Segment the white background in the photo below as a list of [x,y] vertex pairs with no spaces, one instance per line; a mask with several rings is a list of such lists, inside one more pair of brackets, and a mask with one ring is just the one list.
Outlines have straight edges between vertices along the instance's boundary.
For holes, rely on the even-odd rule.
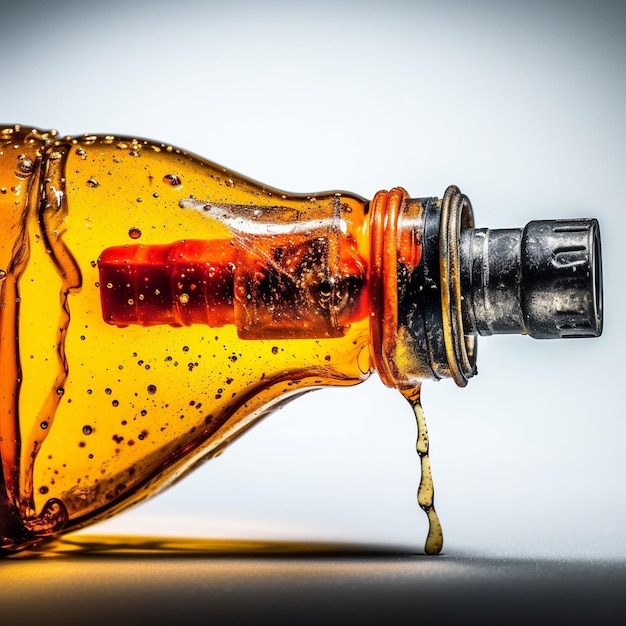
[[[278,188],[304,192],[343,188],[370,198],[379,189],[402,185],[414,196],[441,195],[448,184],[455,183],[472,198],[478,227],[520,227],[532,219],[595,216],[602,226],[605,278],[605,331],[602,339],[546,342],[522,337],[483,337],[479,342],[479,375],[463,390],[450,381],[424,385],[423,400],[429,423],[437,508],[444,526],[446,552],[626,557],[626,412],[623,405],[623,329],[626,220],[624,216],[626,12],[622,2],[421,2],[263,1],[46,2],[33,0],[0,7],[0,121],[58,129],[62,134],[101,133],[128,134],[173,143]],[[418,475],[413,416],[401,397],[374,377],[360,387],[311,393],[264,420],[224,453],[158,497],[95,530],[204,536],[334,540],[423,547],[427,523],[415,500]]]

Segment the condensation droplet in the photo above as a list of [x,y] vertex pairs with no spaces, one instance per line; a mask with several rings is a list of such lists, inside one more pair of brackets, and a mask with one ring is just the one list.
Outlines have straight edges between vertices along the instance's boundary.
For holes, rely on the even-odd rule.
[[92,426],[88,425],[84,425],[82,429],[83,434],[88,436],[89,435],[93,432],[93,430]]
[[131,227],[128,232],[130,238],[135,240],[141,238],[142,234],[141,230],[137,227]]
[[116,399],[115,398],[112,402],[112,406],[114,407],[118,407],[119,405],[119,401]]
[[24,155],[21,155],[18,157],[19,161],[16,170],[16,175],[21,178],[25,178],[29,176],[33,173],[34,169],[34,163],[31,159]]
[[147,388],[147,392],[152,395],[156,393],[157,389],[156,385],[152,384],[149,384]]
[[225,181],[226,186],[231,187],[233,187],[235,184],[233,179],[230,178]]
[[189,301],[189,295],[185,293],[181,293],[179,297],[179,302],[182,304],[187,304]]
[[48,427],[48,423],[47,421],[43,421],[40,423],[40,427],[42,430],[46,430]]
[[89,178],[86,183],[88,187],[93,188],[97,188],[99,185],[99,183],[93,178]]
[[162,178],[163,182],[171,186],[176,187],[181,186],[182,183],[180,177],[174,174],[167,174]]
[[7,275],[7,272],[5,270],[1,269],[0,270],[0,281],[5,279]]

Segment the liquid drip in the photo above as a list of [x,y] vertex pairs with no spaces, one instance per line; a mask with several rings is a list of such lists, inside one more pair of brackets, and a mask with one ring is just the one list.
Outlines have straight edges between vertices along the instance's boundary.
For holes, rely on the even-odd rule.
[[417,500],[420,507],[427,515],[429,527],[424,549],[427,555],[435,555],[441,552],[443,545],[443,534],[441,524],[434,506],[434,486],[429,456],[429,440],[426,419],[421,403],[421,386],[414,390],[403,392],[410,404],[415,415],[417,426],[417,435],[416,450],[420,460],[421,478],[417,493]]

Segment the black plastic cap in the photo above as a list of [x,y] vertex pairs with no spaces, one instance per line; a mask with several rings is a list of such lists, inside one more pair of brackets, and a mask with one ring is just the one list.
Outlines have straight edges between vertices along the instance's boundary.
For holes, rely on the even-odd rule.
[[521,245],[522,277],[521,301],[526,331],[530,336],[541,339],[550,338],[597,337],[602,333],[603,305],[600,230],[596,219],[578,219],[574,220],[551,220],[530,222],[524,230]]
[[463,326],[465,334],[527,334],[536,339],[596,337],[602,333],[603,306],[600,230],[597,220],[593,219],[531,221],[524,229],[466,229],[461,232],[459,251],[460,255]]

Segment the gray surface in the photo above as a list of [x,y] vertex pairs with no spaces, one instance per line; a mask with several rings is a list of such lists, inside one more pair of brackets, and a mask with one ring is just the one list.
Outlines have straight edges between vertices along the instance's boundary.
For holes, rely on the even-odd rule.
[[95,541],[70,554],[40,555],[0,562],[0,602],[3,623],[90,624],[256,624],[260,623],[311,624],[420,624],[624,624],[626,564],[622,562],[515,558],[486,558],[475,555],[427,557],[378,546],[318,544],[245,543],[211,547],[136,540],[103,548]]

